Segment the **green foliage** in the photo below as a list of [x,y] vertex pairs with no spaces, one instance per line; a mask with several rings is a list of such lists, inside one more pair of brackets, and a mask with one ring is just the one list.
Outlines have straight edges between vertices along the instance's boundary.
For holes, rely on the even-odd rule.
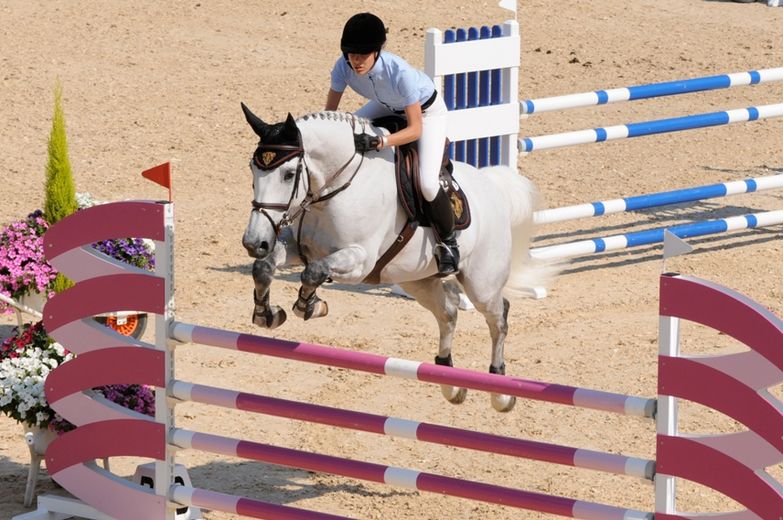
[[[44,216],[49,223],[54,224],[78,210],[75,186],[68,154],[65,121],[62,105],[62,89],[59,81],[55,88],[55,102],[52,128],[48,144],[48,160],[46,168],[46,179],[44,208]],[[53,284],[53,290],[59,293],[74,284],[59,273]]]
[[68,152],[64,114],[62,106],[62,89],[59,81],[55,88],[55,102],[52,128],[48,144],[48,160],[46,168],[46,181],[44,209],[44,215],[50,226],[78,210],[76,194]]

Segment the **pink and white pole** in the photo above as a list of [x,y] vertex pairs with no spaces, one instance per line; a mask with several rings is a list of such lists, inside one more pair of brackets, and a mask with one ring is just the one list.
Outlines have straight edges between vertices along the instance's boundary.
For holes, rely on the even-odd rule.
[[655,399],[638,397],[518,378],[426,363],[313,344],[252,335],[179,322],[172,322],[171,337],[185,343],[192,343],[336,367],[433,383],[458,386],[482,391],[506,394],[518,397],[628,415],[652,418],[655,410]]
[[311,404],[236,391],[180,381],[175,381],[170,387],[170,395],[180,400],[293,419],[372,433],[500,454],[652,480],[654,475],[655,462],[651,460],[496,435],[410,420]]
[[241,440],[233,438],[179,429],[171,431],[171,442],[179,448],[197,450],[319,472],[329,473],[351,478],[441,494],[586,520],[653,520],[653,514],[629,509],[526,491],[439,475],[403,468],[364,462]]

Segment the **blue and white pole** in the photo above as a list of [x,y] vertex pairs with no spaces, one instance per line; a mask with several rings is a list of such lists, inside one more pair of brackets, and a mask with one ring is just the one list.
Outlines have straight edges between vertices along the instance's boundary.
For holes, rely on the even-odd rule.
[[718,112],[708,113],[607,127],[568,132],[534,137],[527,137],[519,140],[519,148],[521,152],[526,152],[621,139],[722,125],[740,122],[752,121],[783,116],[783,103]]
[[521,113],[528,114],[629,101],[710,90],[730,88],[739,86],[750,85],[783,80],[783,67],[704,77],[677,81],[663,82],[603,90],[520,101]]
[[669,231],[680,238],[696,237],[744,229],[764,227],[783,223],[783,210],[771,211],[721,219],[692,223],[669,227],[665,227],[618,235],[530,249],[530,256],[536,259],[563,259],[657,243],[664,242],[664,229]]
[[554,208],[537,211],[534,215],[535,224],[547,224],[590,217],[643,209],[681,203],[774,189],[783,188],[783,174],[761,177],[669,191],[594,202],[558,208]]

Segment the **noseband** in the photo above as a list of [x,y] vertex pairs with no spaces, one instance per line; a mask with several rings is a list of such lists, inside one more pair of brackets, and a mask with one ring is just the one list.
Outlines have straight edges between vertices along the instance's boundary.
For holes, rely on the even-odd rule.
[[[301,139],[301,135],[298,135],[299,145],[274,145],[260,144],[252,158],[251,165],[255,164],[260,170],[271,170],[286,162],[294,157],[298,157],[299,161],[297,165],[293,188],[287,203],[270,203],[251,200],[251,204],[254,210],[258,211],[267,218],[278,237],[283,228],[287,227],[294,218],[289,218],[288,213],[293,200],[297,194],[304,160],[304,150]],[[267,210],[284,211],[280,221],[276,223]]]

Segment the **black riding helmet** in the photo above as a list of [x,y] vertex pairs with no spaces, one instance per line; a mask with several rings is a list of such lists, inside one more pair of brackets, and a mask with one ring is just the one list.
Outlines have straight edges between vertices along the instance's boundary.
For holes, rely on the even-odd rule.
[[374,52],[380,52],[386,41],[386,29],[381,19],[370,13],[366,12],[354,15],[347,21],[344,27],[340,44],[341,50],[346,57],[348,53],[359,54],[368,54]]

